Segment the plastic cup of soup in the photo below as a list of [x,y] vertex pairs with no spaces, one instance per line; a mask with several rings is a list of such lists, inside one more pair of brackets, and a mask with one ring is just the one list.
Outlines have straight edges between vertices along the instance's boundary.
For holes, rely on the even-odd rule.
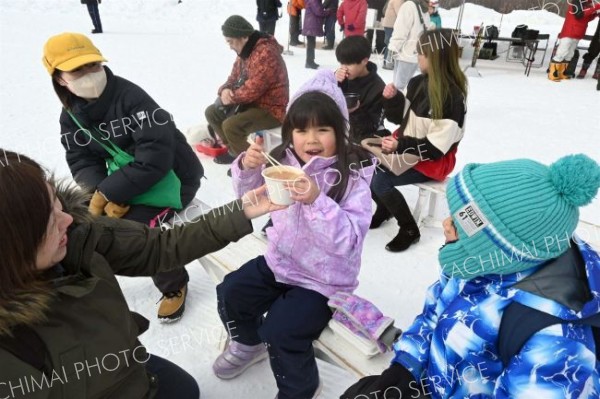
[[305,173],[300,169],[295,167],[284,165],[286,166],[274,166],[266,168],[261,172],[266,182],[268,195],[271,202],[278,205],[291,205],[294,201],[291,197],[289,190],[286,187],[285,183],[289,182],[293,182],[300,178]]

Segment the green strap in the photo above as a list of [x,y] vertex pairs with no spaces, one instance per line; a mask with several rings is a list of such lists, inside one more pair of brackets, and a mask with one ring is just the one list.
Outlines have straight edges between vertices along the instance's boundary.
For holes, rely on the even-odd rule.
[[[118,153],[124,151],[119,147],[107,139],[106,141],[110,144],[111,148],[100,141],[93,136],[89,130],[83,127],[81,123],[70,110],[65,109],[68,114],[78,127],[82,130],[92,139],[105,149],[113,158],[118,155]],[[97,133],[99,133],[98,129],[94,127]]]

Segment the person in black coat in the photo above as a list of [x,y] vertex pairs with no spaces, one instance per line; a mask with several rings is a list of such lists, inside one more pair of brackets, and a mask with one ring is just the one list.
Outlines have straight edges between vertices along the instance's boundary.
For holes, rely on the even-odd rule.
[[[586,77],[587,72],[593,61],[597,58],[600,53],[600,20],[599,20],[594,34],[591,41],[587,52],[583,57],[583,64],[577,78],[582,79]],[[593,79],[598,79],[600,68],[600,60],[598,60],[596,64],[596,69],[593,75]]]
[[325,17],[324,26],[324,31],[327,44],[321,48],[324,50],[330,50],[334,49],[335,43],[335,27],[337,20],[337,12],[339,1],[337,0],[323,0],[323,7],[331,13],[329,16]]
[[256,18],[259,24],[259,30],[274,36],[276,24],[277,19],[280,17],[278,9],[282,6],[281,2],[278,0],[256,0],[257,8],[257,16]]
[[[86,36],[73,33],[65,33],[51,37],[45,44],[43,62],[52,78],[54,88],[63,106],[60,118],[61,142],[66,151],[66,159],[75,181],[91,193],[90,210],[92,214],[123,218],[151,225],[163,226],[173,213],[173,204],[160,204],[144,205],[135,200],[139,195],[147,193],[160,181],[173,171],[181,184],[179,193],[182,208],[190,203],[200,185],[203,169],[196,155],[174,123],[171,115],[163,109],[142,89],[130,81],[114,75],[108,67],[102,65],[106,60]],[[172,321],[180,318],[184,310],[187,283],[190,278],[184,268],[153,276],[154,283],[163,294],[158,316],[162,321]],[[112,156],[105,147],[116,146],[134,158],[132,162],[111,173],[107,170],[107,160],[111,160]]]
[[350,120],[350,138],[352,142],[359,144],[364,138],[375,137],[383,122],[383,99],[382,92],[385,87],[385,83],[377,73],[377,65],[369,61],[371,53],[371,47],[368,41],[362,36],[349,36],[342,40],[336,48],[336,57],[341,66],[335,72],[336,78],[340,87],[346,96],[351,93],[358,94],[359,100],[358,104],[354,106],[349,106]]
[[[376,35],[375,46],[375,50],[378,54],[382,54],[384,51],[386,46],[385,41],[385,33],[383,27],[379,26],[379,29],[369,28],[366,32],[366,37],[370,45],[372,45],[373,37],[374,31]],[[379,25],[384,15],[383,10],[387,0],[367,0],[368,8],[377,10],[376,19],[376,24]]]
[[99,33],[103,33],[102,25],[100,17],[98,5],[101,3],[101,0],[81,0],[81,4],[86,4],[91,19],[94,26],[94,29],[90,32],[94,34]]

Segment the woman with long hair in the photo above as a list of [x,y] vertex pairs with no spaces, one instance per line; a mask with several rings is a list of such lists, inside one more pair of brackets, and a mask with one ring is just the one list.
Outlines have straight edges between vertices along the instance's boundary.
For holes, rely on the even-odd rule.
[[241,238],[252,231],[251,219],[284,207],[271,204],[264,194],[264,187],[248,193],[239,200],[215,210],[188,224],[165,231],[122,219],[90,215],[85,203],[89,197],[79,190],[55,183],[36,162],[23,155],[0,149],[0,224],[3,230],[0,242],[0,361],[2,367],[1,397],[70,398],[195,399],[200,397],[199,387],[193,377],[176,365],[160,357],[148,354],[138,338],[148,327],[148,321],[140,315],[130,311],[115,276],[152,276],[158,272],[181,268],[186,264]]
[[[419,240],[421,234],[403,195],[394,187],[425,182],[431,180],[444,181],[455,165],[457,147],[463,136],[466,114],[467,80],[459,65],[458,38],[450,29],[427,31],[420,36],[417,46],[419,67],[422,73],[409,81],[406,96],[392,84],[387,85],[383,93],[384,112],[387,119],[401,126],[393,135],[380,139],[382,152],[396,154],[395,160],[402,165],[403,173],[397,175],[386,169],[380,169],[373,178],[371,185],[372,192],[377,208],[370,227],[374,229],[393,216],[397,220],[400,230],[393,240],[386,245],[386,249],[393,252],[403,251]],[[368,139],[362,143],[367,148],[374,143],[372,139]]]

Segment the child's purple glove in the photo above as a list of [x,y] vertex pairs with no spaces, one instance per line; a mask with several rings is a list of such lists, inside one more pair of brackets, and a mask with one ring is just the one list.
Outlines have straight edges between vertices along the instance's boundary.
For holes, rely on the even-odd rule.
[[386,352],[391,346],[400,331],[393,326],[394,320],[383,315],[375,305],[363,298],[343,292],[338,292],[329,298],[328,305],[335,310],[333,319],[343,324],[353,332],[366,338],[376,343],[382,353]]
[[351,24],[347,25],[347,27],[348,31],[352,32],[356,29],[355,28],[353,24]]

